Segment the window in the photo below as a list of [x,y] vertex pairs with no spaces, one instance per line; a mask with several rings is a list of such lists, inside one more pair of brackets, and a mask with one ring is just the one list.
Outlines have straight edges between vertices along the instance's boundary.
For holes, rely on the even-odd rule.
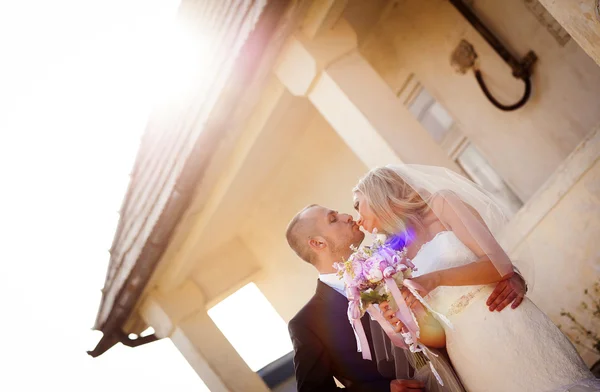
[[456,161],[465,172],[471,180],[479,185],[495,196],[499,200],[503,201],[510,210],[512,214],[516,213],[521,207],[523,203],[495,171],[473,144],[468,143],[456,158]]
[[454,120],[444,108],[422,87],[408,108],[409,110],[432,136],[437,142],[441,144],[454,124]]
[[397,96],[402,100],[409,110],[434,139],[458,165],[462,170],[464,175],[504,202],[513,214],[522,207],[523,203],[510,187],[494,169],[476,147],[460,130],[457,124],[445,108],[414,78],[414,74],[411,74]]
[[249,283],[224,300],[208,310],[208,314],[220,330],[251,369],[256,372],[277,359],[292,351],[292,345],[285,322],[254,283]]

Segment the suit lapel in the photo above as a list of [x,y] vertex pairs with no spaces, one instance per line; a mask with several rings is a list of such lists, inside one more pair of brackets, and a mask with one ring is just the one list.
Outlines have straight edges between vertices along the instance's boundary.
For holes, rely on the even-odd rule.
[[[346,297],[320,280],[318,280],[316,291],[317,298],[324,302],[326,307],[331,313],[336,315],[336,318],[345,323],[349,323],[347,316],[348,305],[348,301]],[[361,320],[366,334],[369,341],[371,342],[369,317],[366,313]],[[339,317],[343,317],[340,320]]]
[[320,280],[318,280],[317,285],[316,291],[315,295],[321,300],[325,302],[327,307],[333,312],[339,313],[340,312],[347,312],[348,305],[348,301],[346,297]]

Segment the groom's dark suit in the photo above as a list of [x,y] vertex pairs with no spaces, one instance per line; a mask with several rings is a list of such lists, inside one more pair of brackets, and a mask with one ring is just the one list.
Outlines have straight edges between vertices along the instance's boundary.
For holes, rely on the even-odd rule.
[[[294,361],[298,392],[319,391],[339,391],[335,384],[333,377],[340,381],[348,391],[389,392],[392,378],[380,374],[376,362],[362,359],[362,354],[357,352],[355,335],[347,317],[348,301],[344,296],[319,280],[315,294],[288,324],[295,352]],[[367,315],[361,320],[372,350],[369,315]],[[379,368],[384,373],[394,375],[393,363],[380,363]]]

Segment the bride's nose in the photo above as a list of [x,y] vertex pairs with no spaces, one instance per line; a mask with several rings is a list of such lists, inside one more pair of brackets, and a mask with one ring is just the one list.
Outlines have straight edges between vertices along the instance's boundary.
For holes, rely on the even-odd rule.
[[360,226],[362,226],[363,222],[363,220],[361,216],[359,215],[356,221],[356,223]]

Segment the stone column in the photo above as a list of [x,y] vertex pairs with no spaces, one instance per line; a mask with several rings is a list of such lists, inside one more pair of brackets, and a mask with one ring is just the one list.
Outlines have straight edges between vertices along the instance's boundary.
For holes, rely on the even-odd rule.
[[283,51],[274,71],[277,76],[293,95],[307,97],[359,158],[370,168],[391,163],[417,163],[444,166],[454,170],[459,170],[430,135],[400,101],[389,87],[357,49],[357,41],[356,34],[345,20],[341,19],[328,31],[312,39],[300,32],[291,37]]
[[597,0],[538,0],[582,48],[596,63],[600,65],[600,11],[595,9],[598,3]]
[[153,292],[143,302],[139,312],[143,319],[154,328],[156,335],[162,338],[169,337],[212,392],[220,392],[233,391],[237,392],[254,391],[265,391],[269,390],[260,377],[250,369],[206,313],[204,296],[196,284],[188,279],[180,288],[168,294]]

